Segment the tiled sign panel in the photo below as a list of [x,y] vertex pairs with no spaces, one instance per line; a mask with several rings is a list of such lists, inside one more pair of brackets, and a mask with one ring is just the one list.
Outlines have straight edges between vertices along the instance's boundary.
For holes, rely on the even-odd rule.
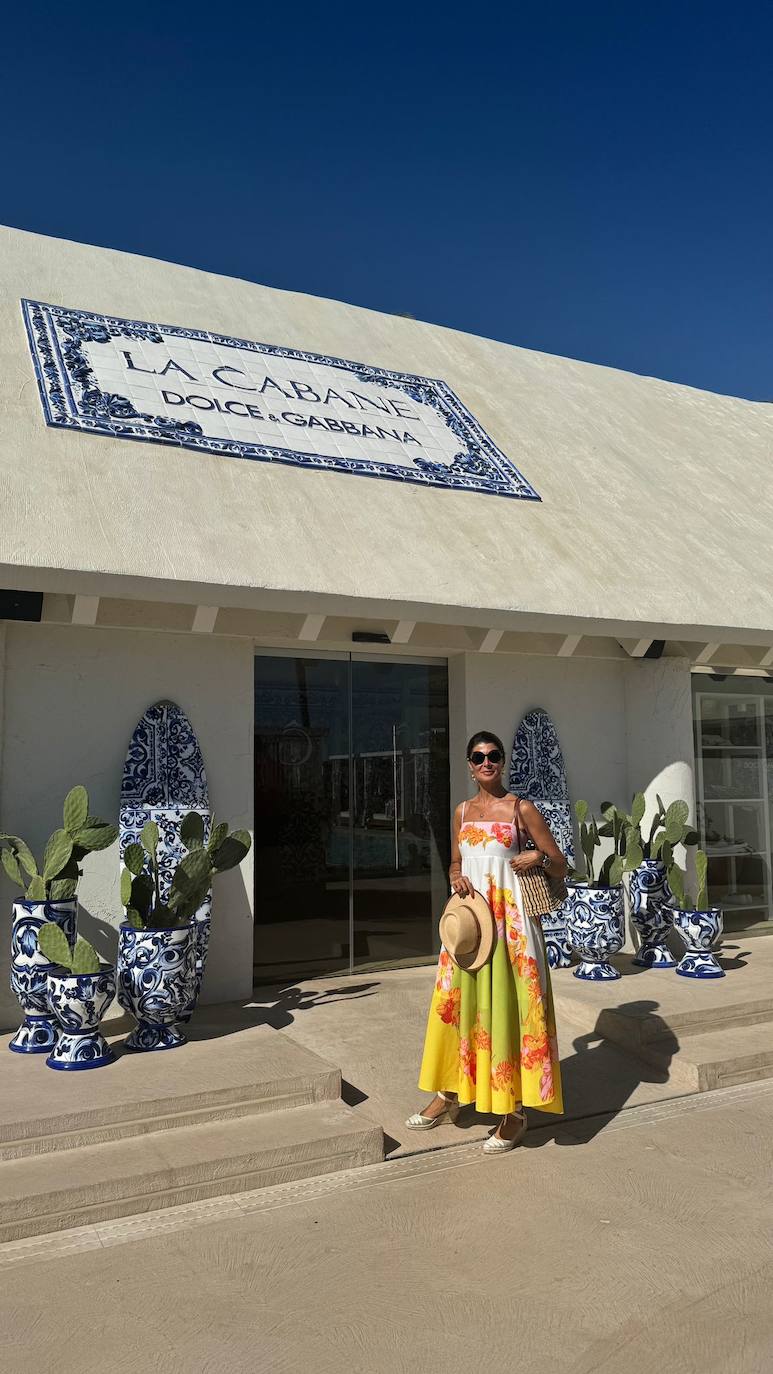
[[24,300],[22,306],[47,424],[116,437],[172,444],[235,458],[281,463],[528,499],[540,497],[444,382],[299,350],[248,341],[205,331],[129,320]]

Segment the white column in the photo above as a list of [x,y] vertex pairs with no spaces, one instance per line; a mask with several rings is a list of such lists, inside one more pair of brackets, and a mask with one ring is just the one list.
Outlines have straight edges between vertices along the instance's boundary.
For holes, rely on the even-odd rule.
[[628,795],[625,800],[627,807],[634,792],[643,791],[647,802],[645,825],[656,807],[656,793],[668,805],[674,800],[683,799],[689,803],[691,819],[695,816],[693,719],[690,672],[688,659],[632,660],[625,665],[625,701]]

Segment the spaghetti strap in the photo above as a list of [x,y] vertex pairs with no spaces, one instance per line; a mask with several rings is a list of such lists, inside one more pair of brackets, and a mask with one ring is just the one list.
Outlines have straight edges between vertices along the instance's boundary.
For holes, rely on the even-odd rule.
[[460,830],[464,824],[465,813],[466,807],[466,799],[462,804],[462,808],[460,822]]

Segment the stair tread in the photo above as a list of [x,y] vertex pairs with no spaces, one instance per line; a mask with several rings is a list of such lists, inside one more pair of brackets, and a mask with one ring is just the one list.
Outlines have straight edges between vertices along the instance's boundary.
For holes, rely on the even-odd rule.
[[[3,1110],[0,1122],[0,1143],[27,1139],[42,1134],[55,1135],[95,1126],[205,1108],[209,1105],[243,1101],[292,1088],[307,1092],[308,1099],[340,1096],[340,1073],[333,1065],[269,1025],[246,1025],[226,1008],[212,1008],[219,1016],[197,1017],[188,1045],[167,1053],[122,1054],[115,1064],[89,1073],[54,1072],[45,1065],[45,1057],[7,1054],[8,1036],[0,1040],[3,1069]],[[107,1037],[119,1052],[124,1037]]]
[[[719,1027],[712,1031],[705,1031],[687,1036],[680,1044],[678,1058],[684,1062],[697,1063],[726,1062],[755,1055],[773,1059],[773,1021],[741,1026]],[[650,1041],[650,1048],[657,1052],[658,1040]]]
[[160,1191],[196,1175],[212,1179],[228,1176],[228,1164],[236,1164],[246,1172],[271,1160],[308,1157],[316,1145],[329,1150],[338,1143],[353,1149],[359,1142],[375,1149],[382,1136],[380,1127],[340,1102],[324,1101],[311,1105],[228,1121],[209,1123],[77,1147],[63,1154],[34,1155],[10,1160],[0,1164],[0,1219],[23,1212],[38,1215],[47,1197],[54,1206],[58,1195],[67,1199],[69,1205],[78,1205],[78,1198],[103,1197],[126,1197],[137,1191]]

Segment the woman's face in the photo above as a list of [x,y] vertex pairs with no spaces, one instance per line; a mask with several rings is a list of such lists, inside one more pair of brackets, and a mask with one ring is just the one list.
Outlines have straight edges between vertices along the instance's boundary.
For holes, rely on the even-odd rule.
[[501,752],[497,746],[491,742],[485,741],[475,746],[469,758],[470,771],[474,780],[489,783],[501,775],[504,765],[504,760]]

